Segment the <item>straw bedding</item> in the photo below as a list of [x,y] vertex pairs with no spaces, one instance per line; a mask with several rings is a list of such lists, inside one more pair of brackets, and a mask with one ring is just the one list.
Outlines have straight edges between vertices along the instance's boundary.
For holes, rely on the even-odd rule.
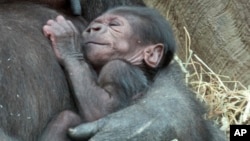
[[225,76],[220,74],[216,74],[205,62],[203,62],[201,58],[191,50],[191,42],[189,34],[186,28],[184,26],[185,35],[186,53],[185,60],[181,60],[175,55],[175,60],[180,64],[182,69],[186,75],[186,83],[191,86],[191,87],[196,94],[197,98],[208,106],[208,112],[205,116],[205,118],[211,119],[219,126],[221,130],[229,134],[229,125],[236,124],[250,124],[250,86],[247,87],[243,85],[238,81],[234,80],[229,76]]

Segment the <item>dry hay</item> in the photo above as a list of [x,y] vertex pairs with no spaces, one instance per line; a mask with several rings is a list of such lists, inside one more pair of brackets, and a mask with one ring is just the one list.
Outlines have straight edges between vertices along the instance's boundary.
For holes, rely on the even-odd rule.
[[229,125],[238,124],[250,124],[250,86],[246,87],[238,81],[234,81],[228,76],[217,74],[207,65],[190,49],[191,45],[191,40],[188,31],[184,26],[185,33],[186,49],[186,61],[181,61],[176,55],[175,59],[181,65],[182,69],[186,74],[186,81],[191,87],[195,92],[198,99],[205,103],[208,107],[208,113],[204,116],[206,118],[214,120],[217,125],[219,125],[221,130],[225,132],[229,135]]

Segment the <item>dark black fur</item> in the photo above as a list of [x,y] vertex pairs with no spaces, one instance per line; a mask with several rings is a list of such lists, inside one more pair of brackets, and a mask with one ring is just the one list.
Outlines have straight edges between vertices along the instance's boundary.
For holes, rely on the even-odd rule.
[[[14,0],[7,1],[1,0],[0,3],[0,30],[1,34],[0,43],[0,140],[10,140],[16,138],[16,140],[34,141],[38,139],[47,123],[55,116],[65,109],[75,110],[65,76],[52,51],[50,41],[42,34],[42,27],[49,19],[53,19],[60,14],[54,10],[43,7],[45,6],[29,3],[25,3]],[[74,17],[65,17],[73,21],[80,31],[85,28],[83,19]],[[87,7],[92,10],[96,8]]]
[[[36,5],[0,4],[0,30],[1,34],[0,43],[0,105],[2,105],[0,111],[0,128],[8,135],[15,137],[19,140],[30,141],[35,141],[49,121],[49,120],[63,110],[68,109],[74,110],[74,105],[72,101],[64,74],[53,53],[50,42],[44,36],[41,29],[48,19],[55,18],[58,14],[58,13],[50,9]],[[0,136],[0,140],[5,140]]]
[[[54,19],[59,13],[39,5],[31,4],[9,4],[0,4],[0,30],[1,34],[0,43],[0,139],[10,141],[36,141],[39,137],[44,129],[52,118],[65,109],[75,110],[64,74],[53,53],[50,42],[44,36],[41,29],[48,19]],[[140,127],[139,123],[148,123],[148,117],[158,117],[150,128],[146,128],[147,131],[139,134],[137,140],[171,140],[176,138],[180,141],[199,141],[203,140],[212,141],[222,141],[225,139],[221,135],[218,130],[213,127],[212,124],[206,121],[202,117],[204,111],[201,105],[195,99],[193,94],[183,82],[180,69],[173,64],[168,65],[170,66],[165,67],[163,72],[157,78],[154,84],[146,97],[138,103],[114,114],[109,116],[108,119],[112,120],[112,124],[107,124],[105,129],[115,129],[113,126],[122,124],[131,125],[129,129],[123,127],[127,126],[118,126],[123,131],[116,130],[104,137],[107,139],[119,140],[126,135],[131,136],[131,131],[135,131],[132,127]],[[83,12],[87,10],[84,14],[89,21],[95,17],[110,6],[116,5],[117,1],[101,0],[85,0],[85,6],[89,8],[83,8]],[[82,23],[82,19],[71,18],[76,26],[80,29],[85,28]],[[148,32],[158,34],[165,37],[171,36],[163,34],[157,27],[158,32]],[[120,119],[122,115],[126,115],[126,120],[123,121],[111,119]],[[170,44],[172,39],[167,44],[168,50],[171,50]],[[103,7],[101,11],[95,9],[99,7]],[[117,2],[123,5],[124,0]],[[172,56],[166,60],[168,64]],[[94,10],[92,14],[90,10]],[[155,38],[156,42],[159,39]],[[103,131],[100,128],[99,132]]]
[[101,71],[98,80],[99,86],[103,88],[108,91],[108,93],[112,94],[116,94],[115,95],[111,97],[115,97],[116,101],[109,109],[110,113],[118,110],[125,107],[129,106],[132,102],[141,97],[145,94],[148,87],[148,82],[147,78],[144,73],[139,67],[131,65],[131,64],[122,60],[112,60],[105,65]]
[[[82,14],[85,18],[87,21],[91,21],[101,14],[105,11],[106,11],[111,8],[113,8],[119,6],[145,6],[144,2],[141,0],[82,0],[82,8]],[[92,9],[93,7],[94,9],[94,10]]]

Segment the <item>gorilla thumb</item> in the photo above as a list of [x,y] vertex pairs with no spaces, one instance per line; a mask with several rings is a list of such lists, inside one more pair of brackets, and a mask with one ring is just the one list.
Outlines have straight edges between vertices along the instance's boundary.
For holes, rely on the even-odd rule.
[[92,137],[96,134],[97,134],[98,131],[100,131],[104,124],[104,121],[100,119],[101,120],[93,121],[95,122],[85,123],[80,125],[74,128],[70,128],[68,131],[70,137],[74,139],[88,139]]

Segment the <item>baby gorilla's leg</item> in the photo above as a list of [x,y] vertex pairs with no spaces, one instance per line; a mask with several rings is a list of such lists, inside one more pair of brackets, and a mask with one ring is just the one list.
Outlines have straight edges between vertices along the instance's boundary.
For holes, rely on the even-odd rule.
[[66,110],[66,111],[61,112],[54,120],[52,120],[46,128],[42,136],[39,140],[40,141],[70,141],[69,137],[67,136],[68,130],[69,128],[74,127],[80,124],[81,122],[81,118],[75,113],[71,111]]

